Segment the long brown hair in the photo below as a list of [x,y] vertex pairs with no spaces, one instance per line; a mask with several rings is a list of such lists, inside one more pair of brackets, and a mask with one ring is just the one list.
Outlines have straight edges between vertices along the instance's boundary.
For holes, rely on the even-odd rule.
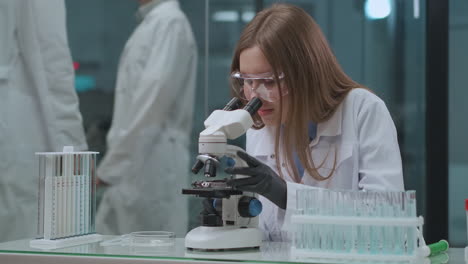
[[[287,4],[274,4],[274,5],[258,13],[243,31],[235,51],[230,72],[239,71],[240,67],[240,53],[246,49],[258,46],[271,66],[277,83],[284,85],[288,88],[288,104],[284,104],[280,98],[280,112],[286,111],[287,117],[281,117],[277,127],[275,146],[275,152],[279,153],[280,146],[285,155],[288,172],[295,176],[295,181],[300,182],[294,160],[294,152],[296,152],[305,170],[316,180],[326,180],[333,174],[334,168],[329,175],[321,176],[318,172],[309,149],[308,123],[312,121],[316,124],[326,121],[331,118],[337,108],[351,89],[362,86],[355,82],[343,72],[318,25],[303,9]],[[257,115],[255,118],[257,130],[265,125]],[[282,176],[280,165],[280,155],[276,155],[276,161],[278,170]],[[284,72],[284,79],[280,82],[278,76]],[[336,152],[334,165],[336,163]]]

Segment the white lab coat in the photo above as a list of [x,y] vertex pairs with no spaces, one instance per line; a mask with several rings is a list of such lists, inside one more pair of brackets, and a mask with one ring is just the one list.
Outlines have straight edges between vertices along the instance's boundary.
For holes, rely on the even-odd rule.
[[[324,181],[318,181],[314,179],[305,171],[301,184],[294,183],[293,178],[287,172],[285,166],[281,168],[287,182],[287,210],[282,210],[265,198],[259,197],[263,205],[263,210],[260,216],[260,228],[265,231],[265,239],[276,241],[288,240],[287,229],[290,215],[296,209],[296,190],[302,188],[312,188],[317,187],[331,189],[369,190],[404,190],[401,158],[397,138],[396,129],[389,113],[383,101],[372,93],[364,89],[353,89],[339,106],[331,119],[317,125],[317,136],[309,145],[315,164],[324,164],[318,171],[323,176],[328,176],[333,167],[335,150],[337,151],[336,168],[332,177]],[[277,172],[274,150],[274,128],[266,127],[259,130],[249,130],[247,134],[247,152],[268,165]]]
[[98,209],[96,222],[97,232],[104,234],[124,234],[135,231],[156,230],[174,231],[179,236],[185,235],[188,222],[188,197],[181,195],[181,189],[189,185],[190,174],[189,137],[191,133],[196,79],[197,49],[189,22],[180,9],[177,1],[172,0],[160,2],[147,13],[126,44],[120,62],[116,89],[113,122],[107,138],[108,144],[108,152],[98,168],[97,174],[99,178],[110,185],[104,194]]
[[74,73],[66,34],[65,9],[64,0],[37,1],[33,0],[5,0],[0,2],[0,69],[0,222],[0,241],[10,240],[35,236],[36,232],[38,181],[38,162],[34,153],[40,151],[61,151],[64,145],[72,145],[79,150],[87,149],[81,117],[78,108],[78,100],[74,87]]

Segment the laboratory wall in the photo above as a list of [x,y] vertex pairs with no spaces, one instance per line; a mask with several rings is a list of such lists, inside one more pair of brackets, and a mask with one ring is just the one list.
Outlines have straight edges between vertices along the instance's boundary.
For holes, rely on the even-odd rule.
[[466,102],[468,95],[468,54],[467,50],[468,44],[468,1],[460,0],[451,0],[449,8],[449,237],[452,245],[459,246],[464,246],[468,244],[467,239],[467,223],[464,204],[464,200],[468,198],[468,118],[467,120],[468,106]]

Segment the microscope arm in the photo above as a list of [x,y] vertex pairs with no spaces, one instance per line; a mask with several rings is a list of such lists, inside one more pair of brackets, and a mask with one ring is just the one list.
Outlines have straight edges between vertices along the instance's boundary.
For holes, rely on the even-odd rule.
[[233,145],[227,145],[226,148],[227,152],[226,150],[225,156],[226,156],[235,160],[236,167],[241,167],[248,166],[248,165],[245,161],[241,159],[237,156],[237,152],[240,151],[245,152],[245,150],[240,147]]

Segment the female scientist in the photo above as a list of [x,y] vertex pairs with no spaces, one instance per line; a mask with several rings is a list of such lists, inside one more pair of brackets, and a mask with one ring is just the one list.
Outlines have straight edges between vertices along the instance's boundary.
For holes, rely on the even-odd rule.
[[287,227],[290,215],[296,207],[295,195],[298,188],[317,188],[364,190],[404,190],[402,167],[395,126],[383,101],[370,91],[354,81],[343,72],[317,24],[304,10],[291,5],[277,4],[260,12],[244,29],[234,54],[231,70],[234,93],[246,101],[256,96],[262,100],[263,106],[259,109],[255,127],[247,132],[247,153],[238,152],[239,157],[246,161],[249,167],[227,168],[227,173],[251,176],[247,178],[231,180],[228,184],[240,190],[255,192],[262,195],[263,211],[260,217],[260,226],[269,240],[278,241],[289,239],[281,226]]

